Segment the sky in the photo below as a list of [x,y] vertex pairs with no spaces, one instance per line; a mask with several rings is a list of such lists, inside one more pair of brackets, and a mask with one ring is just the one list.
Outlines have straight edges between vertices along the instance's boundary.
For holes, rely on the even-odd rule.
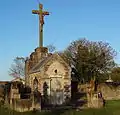
[[[61,51],[65,49],[72,41],[82,38],[85,38],[89,40],[96,41],[101,41],[110,43],[111,46],[118,52],[118,56],[114,59],[118,63],[120,63],[120,53],[119,55],[120,49],[120,0],[41,0],[40,1],[44,6],[44,10],[49,11],[50,15],[49,16],[45,16],[44,35],[44,46],[46,46],[50,44],[52,44],[57,47],[57,51]],[[39,37],[38,22],[38,16],[32,14],[32,10],[34,9],[38,9],[38,2],[39,0],[0,0],[0,80],[10,80],[12,77],[8,75],[8,72],[14,58],[18,56],[21,57],[27,57],[31,54],[30,53],[34,51],[34,49],[38,47],[39,41],[38,43]]]

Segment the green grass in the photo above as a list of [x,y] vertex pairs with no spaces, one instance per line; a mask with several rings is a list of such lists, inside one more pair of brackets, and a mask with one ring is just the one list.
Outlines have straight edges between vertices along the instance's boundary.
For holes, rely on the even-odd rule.
[[120,100],[114,100],[112,101],[108,101],[106,102],[106,106],[104,108],[98,109],[87,109],[78,111],[74,110],[65,110],[67,111],[63,110],[55,110],[51,112],[43,112],[39,113],[41,112],[35,112],[37,113],[30,112],[20,113],[11,111],[2,107],[0,109],[0,115],[120,115]]

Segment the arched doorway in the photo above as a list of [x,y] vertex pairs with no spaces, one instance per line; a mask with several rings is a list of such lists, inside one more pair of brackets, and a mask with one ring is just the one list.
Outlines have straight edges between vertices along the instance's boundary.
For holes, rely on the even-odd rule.
[[41,94],[38,89],[39,82],[37,78],[35,76],[35,79],[33,81],[33,96],[34,94],[33,98],[34,102],[34,107],[37,108],[41,108]]
[[33,82],[33,89],[34,91],[38,91],[38,81],[36,77],[35,78]]

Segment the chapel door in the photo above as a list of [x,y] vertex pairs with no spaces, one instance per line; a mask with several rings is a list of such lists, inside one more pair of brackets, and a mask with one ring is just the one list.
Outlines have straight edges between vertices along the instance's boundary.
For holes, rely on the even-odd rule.
[[51,78],[50,88],[51,100],[51,104],[56,105],[61,105],[63,102],[63,95],[62,82],[62,78]]

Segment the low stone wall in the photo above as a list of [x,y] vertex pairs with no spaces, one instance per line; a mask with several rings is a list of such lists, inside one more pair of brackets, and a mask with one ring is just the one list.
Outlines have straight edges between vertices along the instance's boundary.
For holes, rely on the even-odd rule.
[[[99,84],[98,88],[97,89],[98,92],[101,91],[102,95],[105,100],[115,100],[120,99],[120,84],[116,83],[112,82],[114,83],[103,83]],[[78,87],[79,92],[82,92],[80,91],[85,92],[87,93],[87,87],[89,87],[89,84],[80,84]]]
[[78,92],[87,92],[87,89],[89,86],[88,82],[87,84],[78,84]]
[[[95,93],[93,90],[92,91],[90,87],[89,86],[91,85],[87,84],[80,84],[78,87],[78,91],[81,92],[86,92],[87,96],[87,102],[88,108],[100,108],[104,106],[105,104],[105,100],[116,100],[120,99],[120,83],[116,83],[112,82],[113,83],[102,83],[98,85],[97,90]],[[98,96],[98,92],[99,93],[103,94],[100,96],[103,98],[99,98]],[[90,93],[89,91],[90,88]]]
[[[86,93],[87,104],[86,102],[85,107],[88,108],[100,108],[104,106],[104,102],[103,98],[98,96],[98,93],[100,92],[96,92],[93,90],[94,89],[90,87],[90,84],[79,84],[78,87],[78,91],[79,93],[83,92],[81,93]],[[80,97],[81,100],[84,100],[85,96],[84,98],[82,97]]]
[[102,97],[103,96],[105,100],[115,100],[120,99],[120,85],[118,85],[120,84],[116,85],[113,83],[103,83],[99,85],[99,89],[100,89],[102,93]]
[[28,111],[32,111],[33,109],[32,100],[28,99],[16,99],[18,100],[13,99],[11,105],[10,104],[11,109],[15,110],[16,111],[23,112]]

